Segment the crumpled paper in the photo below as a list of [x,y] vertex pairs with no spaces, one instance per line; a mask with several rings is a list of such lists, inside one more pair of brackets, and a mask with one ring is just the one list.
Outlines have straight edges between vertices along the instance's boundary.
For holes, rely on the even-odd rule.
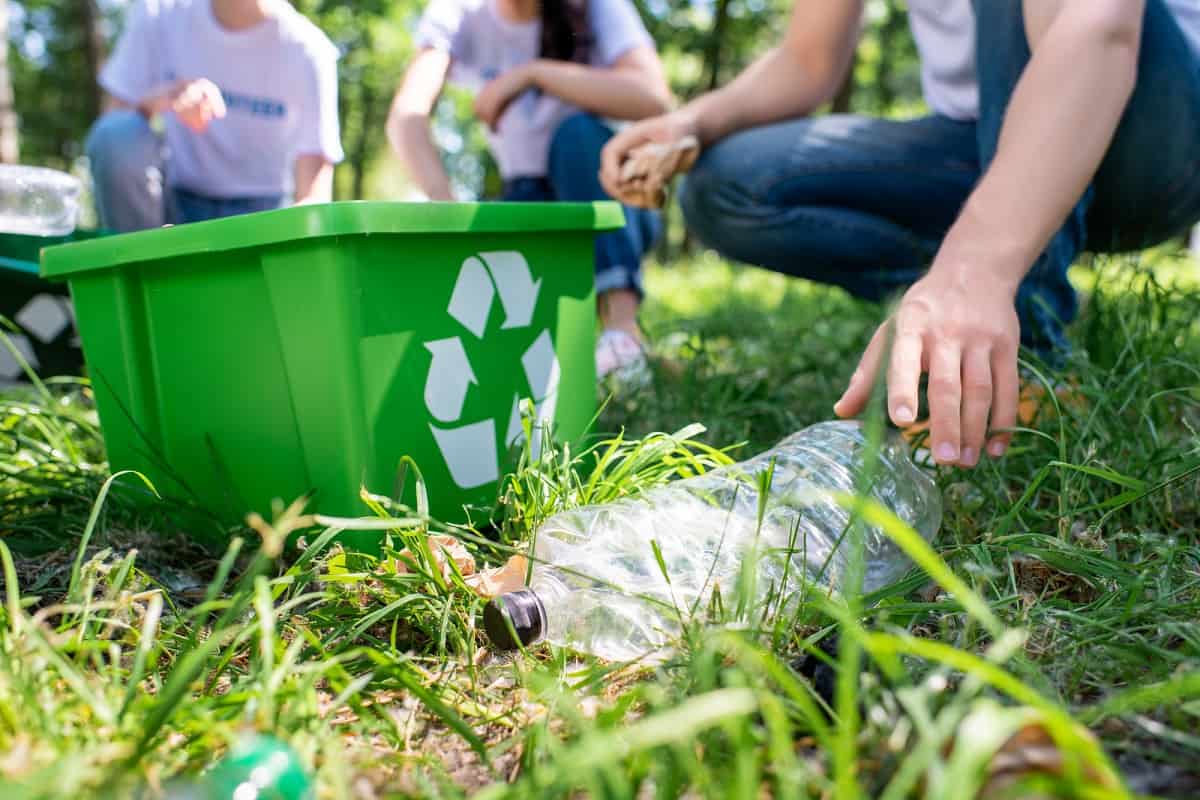
[[[428,541],[433,560],[443,577],[448,581],[452,575],[451,562],[463,578],[466,585],[482,597],[489,598],[524,588],[528,562],[524,555],[514,555],[504,564],[498,567],[478,571],[475,559],[460,541],[452,536],[442,534],[430,536]],[[390,565],[396,574],[409,574],[413,571],[408,564],[417,562],[417,556],[406,547]]]
[[677,175],[689,171],[695,163],[700,153],[699,142],[693,135],[672,143],[649,143],[634,149],[622,165],[620,177],[623,200],[632,205],[652,209],[661,209],[666,203],[666,186]]

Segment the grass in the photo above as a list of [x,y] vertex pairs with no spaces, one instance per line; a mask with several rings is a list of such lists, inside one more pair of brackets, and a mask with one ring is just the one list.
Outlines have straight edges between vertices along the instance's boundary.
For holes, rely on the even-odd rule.
[[[483,563],[499,563],[527,542],[538,522],[560,508],[632,494],[682,474],[756,452],[796,429],[826,418],[881,310],[816,287],[702,258],[686,265],[652,271],[646,321],[666,362],[650,387],[614,398],[600,422],[614,441],[595,451],[526,462],[498,504],[497,527],[476,531],[441,525],[380,497],[366,496],[361,520],[315,519],[281,505],[232,537],[228,552],[207,553],[129,500],[138,476],[109,476],[85,386],[67,381],[0,397],[0,552],[5,597],[0,618],[0,781],[3,798],[154,797],[207,769],[248,730],[273,733],[292,744],[324,797],[775,797],[898,798],[1199,796],[1200,770],[1200,289],[1160,282],[1180,262],[1095,264],[1079,277],[1094,288],[1074,334],[1077,352],[1048,378],[1074,384],[1086,402],[1044,412],[1003,461],[939,476],[948,511],[935,547],[927,547],[878,507],[858,510],[886,527],[922,567],[870,607],[856,599],[814,601],[795,627],[687,628],[677,657],[653,669],[599,663],[544,646],[512,659],[490,653],[478,625],[481,603],[457,572],[439,569],[429,536],[452,533]],[[329,541],[340,529],[389,527],[385,559],[343,552]],[[283,539],[299,531],[305,546],[296,557],[279,559]],[[663,437],[698,421],[706,432]]]

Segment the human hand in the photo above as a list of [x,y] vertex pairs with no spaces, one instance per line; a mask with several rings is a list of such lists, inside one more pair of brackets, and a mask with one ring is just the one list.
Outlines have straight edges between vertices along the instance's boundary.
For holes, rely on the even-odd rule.
[[921,373],[929,373],[927,395],[930,412],[931,448],[935,461],[970,468],[977,464],[987,440],[987,453],[997,458],[1006,451],[1017,416],[1019,392],[1017,365],[1020,328],[1014,305],[1015,287],[977,270],[967,279],[961,271],[939,270],[936,264],[928,275],[909,289],[893,317],[879,328],[866,350],[845,394],[834,407],[841,418],[861,414],[870,397],[875,378],[892,340],[887,376],[889,416],[901,428],[915,423]]
[[696,120],[686,108],[631,125],[616,135],[603,149],[600,178],[603,186],[610,196],[626,204],[646,208],[659,208],[665,203],[665,187],[674,176],[691,169],[700,153]]
[[480,91],[475,100],[474,109],[477,118],[493,131],[497,130],[501,119],[511,103],[527,90],[535,85],[537,61],[511,69],[492,80]]
[[220,89],[208,79],[179,80],[143,102],[143,107],[153,113],[174,113],[182,123],[195,133],[204,133],[212,121],[226,117],[227,109]]

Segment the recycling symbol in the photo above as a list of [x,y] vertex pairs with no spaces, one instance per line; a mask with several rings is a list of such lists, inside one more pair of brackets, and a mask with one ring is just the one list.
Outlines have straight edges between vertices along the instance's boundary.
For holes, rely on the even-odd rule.
[[[462,418],[470,388],[479,384],[460,336],[424,342],[432,357],[424,394],[425,404],[434,421],[429,426],[454,482],[462,489],[477,488],[499,480],[500,456],[497,433],[499,420],[491,418],[463,423]],[[464,260],[449,302],[448,313],[477,340],[483,341],[488,319],[497,296],[506,316],[500,330],[531,328],[542,280],[534,280],[527,261],[519,251],[487,252]],[[520,358],[536,410],[532,446],[535,458],[540,452],[542,433],[554,419],[560,376],[560,367],[549,330],[542,330]],[[523,433],[520,408],[521,394],[514,394],[504,440],[508,447],[519,441]]]

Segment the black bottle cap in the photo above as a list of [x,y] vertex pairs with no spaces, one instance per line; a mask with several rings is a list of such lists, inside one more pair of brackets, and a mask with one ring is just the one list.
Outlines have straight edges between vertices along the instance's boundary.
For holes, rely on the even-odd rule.
[[502,595],[492,600],[484,609],[484,626],[490,640],[496,648],[507,651],[534,644],[544,636],[547,626],[545,609],[540,599],[532,590],[522,590]]

